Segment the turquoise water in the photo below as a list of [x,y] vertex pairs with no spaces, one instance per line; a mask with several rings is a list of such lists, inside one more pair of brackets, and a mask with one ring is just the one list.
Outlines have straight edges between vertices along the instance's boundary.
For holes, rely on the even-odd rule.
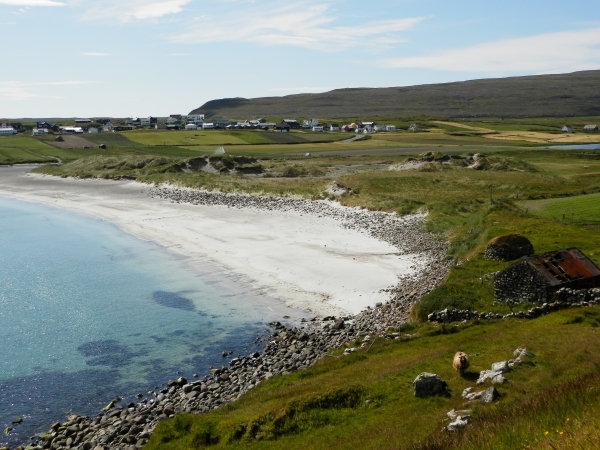
[[256,305],[252,298],[229,281],[216,277],[214,269],[204,274],[190,271],[185,259],[175,257],[158,246],[127,235],[110,224],[49,207],[0,198],[0,423],[4,429],[14,417],[24,416],[26,420],[7,438],[1,435],[0,442],[10,443],[25,442],[33,433],[46,429],[52,421],[65,419],[70,412],[92,415],[117,395],[124,398],[124,402],[135,401],[134,397],[181,375],[191,378],[193,373],[204,375],[210,366],[224,364],[220,352],[246,353],[252,349],[256,337],[266,332],[266,321],[282,318],[264,306]]

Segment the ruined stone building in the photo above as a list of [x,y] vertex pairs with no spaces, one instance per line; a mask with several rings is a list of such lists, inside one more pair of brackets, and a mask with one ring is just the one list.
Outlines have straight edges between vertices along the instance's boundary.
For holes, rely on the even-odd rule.
[[542,303],[551,301],[558,290],[564,287],[575,289],[586,289],[600,286],[600,269],[576,247],[549,252],[538,256],[527,256],[523,257],[507,268],[496,274],[494,283],[495,293],[494,297],[496,302],[533,302]]

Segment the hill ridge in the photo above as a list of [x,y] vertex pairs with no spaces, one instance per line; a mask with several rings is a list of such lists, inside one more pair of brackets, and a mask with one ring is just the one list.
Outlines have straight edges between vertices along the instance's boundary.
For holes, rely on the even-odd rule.
[[556,117],[600,115],[600,69],[562,74],[523,76],[503,78],[494,78],[401,87],[371,88],[342,88],[322,93],[306,93],[275,97],[262,97],[247,99],[242,97],[214,99],[191,111],[190,114],[204,113],[208,117],[236,119],[255,117],[300,117],[345,118],[368,116],[429,116],[449,118],[474,117]]

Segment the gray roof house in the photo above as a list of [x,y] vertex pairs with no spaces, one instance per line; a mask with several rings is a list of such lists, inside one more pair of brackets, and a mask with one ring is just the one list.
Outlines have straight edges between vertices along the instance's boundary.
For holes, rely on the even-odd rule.
[[585,125],[583,129],[584,131],[589,132],[598,132],[599,130],[598,126],[596,125]]

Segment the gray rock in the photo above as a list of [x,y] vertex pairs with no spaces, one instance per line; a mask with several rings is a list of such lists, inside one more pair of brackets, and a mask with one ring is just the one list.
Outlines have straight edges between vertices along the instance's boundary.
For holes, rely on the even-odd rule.
[[462,416],[458,415],[452,422],[447,425],[445,429],[449,432],[455,432],[466,427],[470,422],[470,416],[466,415],[467,416]]
[[425,397],[434,395],[438,395],[444,392],[447,385],[438,375],[424,372],[417,376],[417,378],[413,381],[414,393],[414,397]]
[[499,398],[499,394],[495,387],[493,386],[492,386],[482,392],[481,397],[481,401],[484,403],[491,403],[495,401]]
[[495,372],[506,373],[510,371],[510,368],[507,361],[500,361],[502,362],[497,362],[492,364],[492,371]]

